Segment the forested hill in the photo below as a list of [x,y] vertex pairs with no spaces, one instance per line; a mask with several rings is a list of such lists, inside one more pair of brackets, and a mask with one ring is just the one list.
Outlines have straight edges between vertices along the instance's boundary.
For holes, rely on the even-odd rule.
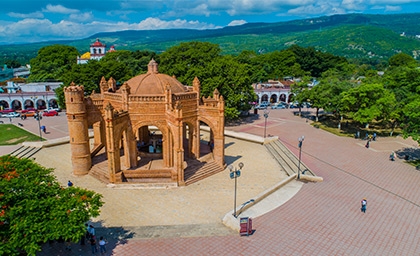
[[212,30],[197,30],[181,29],[126,31],[107,33],[99,33],[85,39],[72,41],[46,42],[26,45],[6,45],[1,47],[0,52],[5,59],[16,59],[23,63],[34,57],[39,49],[44,46],[54,44],[62,44],[74,46],[82,53],[88,51],[90,43],[97,38],[108,45],[114,45],[116,49],[139,50],[148,50],[160,53],[173,46],[185,41],[206,41],[219,44],[224,54],[237,54],[245,50],[249,50],[264,53],[287,48],[291,45],[297,44],[303,47],[313,46],[317,49],[348,58],[379,60],[387,59],[398,52],[403,52],[417,58],[420,53],[420,39],[415,36],[420,34],[420,14],[375,15],[355,14],[337,15],[275,23],[250,23],[239,26],[235,26]]

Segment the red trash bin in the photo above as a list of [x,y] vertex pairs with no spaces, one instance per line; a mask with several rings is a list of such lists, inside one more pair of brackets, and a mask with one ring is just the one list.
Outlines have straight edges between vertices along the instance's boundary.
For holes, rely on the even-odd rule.
[[240,218],[240,235],[243,236],[245,235],[248,236],[252,234],[252,219],[248,217],[243,217],[245,218]]

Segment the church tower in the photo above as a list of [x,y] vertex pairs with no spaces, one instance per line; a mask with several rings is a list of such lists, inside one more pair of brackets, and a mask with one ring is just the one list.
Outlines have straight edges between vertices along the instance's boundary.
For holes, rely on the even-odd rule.
[[72,155],[72,159],[73,173],[76,175],[87,175],[92,165],[89,143],[89,139],[87,117],[84,101],[84,86],[77,86],[73,83],[64,89],[66,104],[66,110]]
[[106,52],[106,45],[102,43],[101,43],[99,39],[97,39],[94,43],[90,45],[90,59],[94,59],[99,60],[103,57],[105,56]]

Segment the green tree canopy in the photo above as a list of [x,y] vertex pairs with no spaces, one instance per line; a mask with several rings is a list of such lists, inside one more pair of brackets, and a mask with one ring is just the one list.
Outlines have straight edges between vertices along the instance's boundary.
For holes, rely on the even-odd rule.
[[38,82],[53,81],[57,81],[61,80],[63,74],[64,74],[71,70],[72,65],[76,65],[76,59],[79,54],[76,48],[74,47],[63,45],[52,45],[41,48],[38,52],[38,55],[30,61],[31,69],[31,73],[29,77],[28,76],[28,81]]
[[390,67],[394,68],[395,67],[405,66],[408,67],[416,67],[418,64],[416,60],[411,56],[407,54],[403,53],[399,53],[395,55],[394,55],[390,58],[388,62]]
[[99,210],[102,205],[101,196],[95,192],[75,187],[63,188],[57,181],[51,170],[43,167],[27,159],[19,159],[13,156],[5,155],[0,158],[0,251],[2,255],[18,255],[21,250],[32,256],[41,249],[41,244],[51,240],[63,239],[67,240],[78,241],[86,232],[84,224],[91,218],[99,215]]
[[215,44],[196,42],[182,43],[178,46],[173,47],[160,55],[159,69],[161,73],[165,73],[169,75],[175,75],[180,82],[187,85],[191,85],[194,78],[197,76],[201,83],[201,96],[207,97],[212,95],[216,88],[224,98],[226,103],[225,114],[227,119],[233,119],[238,117],[240,111],[250,110],[251,106],[249,103],[255,100],[256,96],[252,88],[252,82],[250,78],[251,67],[247,64],[239,63],[237,59],[229,55],[223,56],[220,55],[220,48]]
[[386,118],[384,115],[390,115],[396,104],[395,95],[390,91],[386,89],[380,84],[366,84],[362,83],[361,85],[350,89],[341,94],[342,98],[341,100],[342,108],[348,116],[354,120],[366,125],[366,126],[374,120],[380,120]]
[[213,59],[220,56],[221,50],[218,45],[206,42],[185,42],[187,43],[182,43],[178,46],[171,47],[160,55],[159,72],[167,74],[172,76],[173,74],[182,83],[186,85],[192,85],[193,79],[197,76],[200,80],[204,78],[201,74],[206,68],[208,64],[213,61]]

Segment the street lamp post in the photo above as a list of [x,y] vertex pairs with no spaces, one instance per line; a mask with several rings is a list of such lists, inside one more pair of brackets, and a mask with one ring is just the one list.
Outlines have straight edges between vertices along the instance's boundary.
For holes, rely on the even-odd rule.
[[37,105],[36,101],[38,97],[36,96],[32,96],[30,97],[33,101],[34,99],[34,106],[36,110],[35,118],[38,122],[40,138],[40,141],[42,141],[42,132],[41,128],[40,119],[42,118],[41,114],[38,109],[37,106]]
[[298,169],[298,173],[297,178],[300,179],[300,171],[301,157],[302,145],[304,140],[304,136],[302,134],[302,136],[298,138],[299,144],[298,142],[299,152],[299,156]]
[[238,178],[241,174],[241,171],[244,166],[245,165],[241,162],[238,164],[239,168],[238,170],[235,166],[235,169],[232,165],[228,165],[228,169],[230,170],[230,177],[231,179],[235,179],[235,183],[234,198],[234,211],[233,215],[235,218],[237,217],[236,212],[236,206],[237,188],[237,176]]
[[41,142],[42,140],[42,132],[41,128],[40,119],[42,118],[40,112],[37,110],[35,118],[37,119],[39,128],[40,140]]
[[264,112],[265,123],[264,130],[264,139],[266,136],[266,131],[267,121],[269,113],[269,110],[265,109]]

